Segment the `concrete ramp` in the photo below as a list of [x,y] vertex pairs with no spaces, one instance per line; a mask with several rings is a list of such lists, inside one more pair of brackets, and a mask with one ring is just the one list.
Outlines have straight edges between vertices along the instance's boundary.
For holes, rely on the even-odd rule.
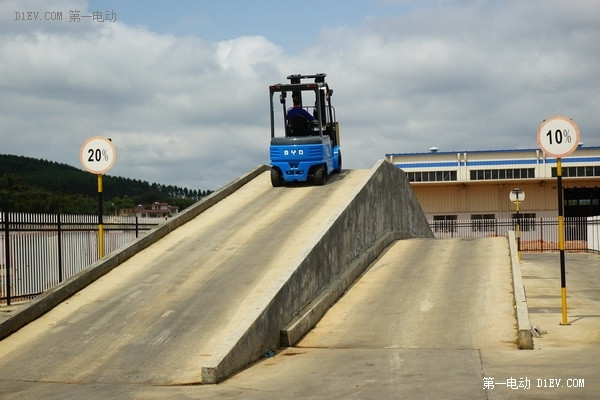
[[[155,235],[155,243],[151,237],[143,239],[144,245],[134,245],[94,265],[90,269],[30,304],[31,313],[36,317],[50,307],[54,308],[0,342],[0,380],[21,380],[46,382],[174,385],[218,382],[262,356],[267,351],[279,346],[280,330],[307,304],[369,249],[382,248],[398,237],[432,237],[431,231],[403,172],[382,160],[371,170],[343,171],[322,187],[304,186],[272,189],[266,168],[259,168],[243,183],[212,204],[197,215],[183,215]],[[91,278],[95,281],[56,306],[48,299],[69,295]],[[15,326],[8,323],[0,325],[2,337]],[[15,317],[27,318],[27,307]]]
[[[396,242],[389,246],[352,287],[344,297],[337,302],[311,332],[303,338],[298,347],[321,347],[331,349],[417,349],[457,351],[485,349],[504,350],[517,349],[517,336],[508,241],[506,237],[463,239],[411,239]],[[479,357],[473,357],[475,371],[480,367]]]

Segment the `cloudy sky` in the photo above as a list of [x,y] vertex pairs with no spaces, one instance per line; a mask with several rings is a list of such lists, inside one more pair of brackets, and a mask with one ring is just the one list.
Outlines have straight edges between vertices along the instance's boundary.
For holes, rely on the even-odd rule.
[[[387,153],[425,152],[434,145],[443,151],[536,148],[536,132],[542,120],[557,115],[569,116],[579,125],[584,146],[600,146],[600,0],[367,0],[363,1],[305,0],[299,2],[231,0],[216,1],[100,0],[0,0],[0,154],[22,155],[64,163],[82,168],[78,154],[85,139],[98,135],[112,138],[118,157],[108,174],[197,189],[216,189],[260,164],[268,164],[269,122],[268,84],[283,82],[288,74],[327,72],[340,125],[344,168],[370,168]],[[105,21],[89,18],[97,10]]]

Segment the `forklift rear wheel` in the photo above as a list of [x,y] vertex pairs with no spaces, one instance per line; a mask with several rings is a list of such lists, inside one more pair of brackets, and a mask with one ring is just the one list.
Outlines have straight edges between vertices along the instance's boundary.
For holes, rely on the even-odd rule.
[[313,176],[314,182],[317,185],[324,185],[326,177],[326,172],[325,167],[324,165],[320,165],[315,171]]
[[338,167],[334,172],[338,173],[341,172],[342,168],[342,154],[340,150],[338,153]]

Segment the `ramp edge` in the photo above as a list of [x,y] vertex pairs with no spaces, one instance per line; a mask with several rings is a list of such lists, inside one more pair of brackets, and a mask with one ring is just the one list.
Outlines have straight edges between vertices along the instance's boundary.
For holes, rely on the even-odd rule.
[[309,303],[285,326],[281,330],[281,347],[287,347],[292,346],[298,342],[306,333],[313,329],[326,312],[348,289],[371,264],[380,256],[383,251],[396,241],[412,237],[412,236],[397,232],[393,233],[389,232],[385,234],[360,256],[339,276],[326,287]]

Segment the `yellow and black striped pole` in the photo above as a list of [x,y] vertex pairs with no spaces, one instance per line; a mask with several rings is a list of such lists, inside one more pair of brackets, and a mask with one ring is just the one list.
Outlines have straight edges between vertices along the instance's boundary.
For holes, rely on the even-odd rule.
[[98,254],[99,258],[104,258],[104,248],[103,215],[103,200],[102,195],[103,189],[102,174],[98,174],[98,234]]
[[567,312],[566,278],[565,267],[565,257],[564,253],[565,247],[564,204],[564,198],[562,182],[562,157],[568,157],[580,146],[581,134],[579,128],[575,122],[570,118],[562,116],[557,116],[544,120],[540,126],[537,133],[537,140],[538,144],[546,156],[555,157],[557,164],[556,172],[557,177],[558,211],[558,228],[560,257],[561,279],[562,315],[562,321],[561,325],[568,325]]
[[566,281],[565,258],[564,209],[562,178],[562,160],[559,156],[557,159],[557,180],[558,202],[558,234],[559,242],[560,260],[561,282],[561,293],[562,315],[562,320],[561,325],[568,325],[567,314],[567,302]]

